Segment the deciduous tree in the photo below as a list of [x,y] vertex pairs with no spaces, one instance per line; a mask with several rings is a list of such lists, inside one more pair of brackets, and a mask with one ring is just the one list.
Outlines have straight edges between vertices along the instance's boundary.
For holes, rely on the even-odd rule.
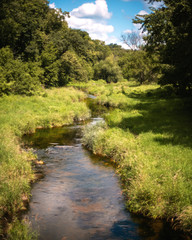
[[142,24],[142,29],[147,32],[147,36],[145,38],[147,51],[152,52],[157,52],[160,56],[160,60],[163,65],[163,74],[160,83],[163,84],[171,83],[177,89],[179,93],[186,94],[187,90],[190,92],[192,85],[192,0],[163,0],[165,1],[157,0],[152,0],[148,2],[162,2],[162,6],[159,9],[151,8],[151,13],[147,15],[141,16],[137,16],[134,21],[136,23]]

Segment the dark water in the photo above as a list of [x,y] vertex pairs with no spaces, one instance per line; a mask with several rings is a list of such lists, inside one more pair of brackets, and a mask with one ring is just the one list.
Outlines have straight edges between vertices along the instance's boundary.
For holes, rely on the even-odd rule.
[[[182,235],[172,231],[168,224],[161,221],[156,221],[137,216],[132,215],[125,210],[125,203],[122,195],[118,177],[115,174],[114,168],[107,159],[103,159],[95,156],[81,146],[81,133],[82,125],[75,126],[50,129],[43,129],[37,130],[35,134],[29,135],[24,138],[25,142],[32,145],[39,158],[46,163],[42,167],[45,177],[33,185],[32,196],[28,213],[24,216],[31,222],[33,229],[39,231],[39,240],[82,240],[93,239],[97,240],[108,239],[116,239],[139,240],[143,239],[152,240],[172,240],[186,239]],[[100,119],[94,118],[92,124]]]

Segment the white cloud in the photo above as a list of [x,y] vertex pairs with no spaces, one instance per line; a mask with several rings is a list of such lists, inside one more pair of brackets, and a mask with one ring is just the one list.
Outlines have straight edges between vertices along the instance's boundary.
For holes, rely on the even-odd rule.
[[108,36],[108,37],[105,42],[107,43],[105,44],[112,44],[110,43],[114,44],[118,44],[119,40],[116,36]]
[[149,13],[144,10],[142,10],[137,14],[140,15],[147,15]]
[[96,0],[95,3],[86,3],[77,8],[73,9],[71,13],[71,16],[74,16],[80,18],[97,18],[110,19],[112,15],[113,14],[108,11],[108,7],[107,4],[105,0]]
[[82,18],[78,18],[74,16],[70,16],[72,17],[66,19],[68,23],[69,27],[76,29],[80,29],[88,32],[91,38],[96,39],[103,40],[101,41],[106,41],[108,37],[108,33],[112,33],[114,31],[114,27],[112,25],[108,25],[102,22],[98,21],[94,19]]
[[55,9],[56,8],[55,3],[50,3],[49,6],[50,8],[54,8]]
[[91,38],[94,39],[98,39],[103,41],[107,41],[108,37],[108,34],[113,32],[114,31],[114,27],[112,25],[108,25],[106,21],[113,15],[109,12],[107,4],[105,0],[97,0],[93,3],[86,3],[77,8],[73,9],[70,13],[70,18],[65,18],[68,23],[69,27],[76,29],[80,29],[88,32]]

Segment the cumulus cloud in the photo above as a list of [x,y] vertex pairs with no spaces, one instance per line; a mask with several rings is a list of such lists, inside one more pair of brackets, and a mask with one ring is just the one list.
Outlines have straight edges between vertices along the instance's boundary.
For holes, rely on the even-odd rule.
[[74,16],[78,18],[97,18],[110,19],[112,15],[113,14],[108,11],[108,7],[107,4],[105,0],[96,0],[95,3],[86,3],[77,8],[73,9],[71,13],[71,16]]
[[80,29],[88,32],[91,38],[106,41],[108,36],[108,33],[112,33],[114,31],[114,27],[112,25],[108,25],[101,21],[101,22],[94,19],[82,18],[78,18],[74,16],[70,16],[72,17],[66,19],[68,23],[69,27],[76,29]]
[[54,8],[55,9],[56,8],[55,3],[50,3],[49,6],[50,8]]
[[149,13],[144,10],[142,10],[137,14],[140,15],[147,15]]
[[94,39],[98,39],[103,41],[107,41],[108,37],[108,34],[113,32],[114,31],[114,27],[112,25],[108,25],[106,21],[111,18],[112,14],[108,10],[107,2],[104,0],[97,0],[93,3],[86,3],[77,8],[73,9],[70,13],[70,18],[65,18],[68,23],[69,27],[76,29],[80,29],[88,32],[91,38]]

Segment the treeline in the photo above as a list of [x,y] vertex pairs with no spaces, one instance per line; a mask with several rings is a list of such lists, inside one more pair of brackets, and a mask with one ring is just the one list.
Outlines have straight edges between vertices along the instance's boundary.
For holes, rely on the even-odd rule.
[[155,76],[151,77],[153,68],[149,58],[144,51],[130,51],[122,49],[120,46],[111,44],[107,47],[102,41],[96,40],[91,40],[87,32],[71,29],[68,26],[65,17],[69,13],[58,10],[49,8],[48,1],[44,0],[2,0],[0,3],[0,95],[7,94],[21,94],[32,95],[43,87],[56,87],[63,86],[70,82],[77,81],[85,81],[103,79],[107,82],[117,82],[126,79],[132,79],[137,80],[141,83],[155,79]]
[[66,13],[59,10],[49,8],[48,1],[44,0],[2,0],[0,3],[0,95],[12,93],[17,94],[26,94],[30,95],[42,87],[63,86],[72,81],[87,81],[93,79],[105,78],[108,82],[117,81],[122,78],[120,69],[115,60],[109,47],[102,42],[97,40],[93,41],[86,32],[78,30],[73,30],[69,28],[65,20]]
[[[192,6],[190,0],[175,1],[169,0],[164,1],[158,0],[156,2],[162,2],[162,7],[155,9],[151,9],[151,14],[139,16],[133,22],[142,24],[142,29],[148,33],[145,36],[145,45],[136,50],[126,50],[115,44],[105,45],[104,42],[97,40],[92,40],[86,32],[69,28],[65,19],[67,12],[62,12],[61,9],[50,9],[48,0],[0,0],[0,96],[4,94],[23,94],[32,95],[39,90],[43,88],[64,86],[70,82],[79,81],[85,81],[103,79],[108,83],[121,81],[124,79],[137,81],[141,84],[151,82],[157,82],[162,85],[171,84],[178,93],[185,94],[191,92],[192,79],[191,75],[192,69],[191,49],[192,43],[192,36],[191,32],[192,26]],[[148,2],[155,2],[152,0]]]

